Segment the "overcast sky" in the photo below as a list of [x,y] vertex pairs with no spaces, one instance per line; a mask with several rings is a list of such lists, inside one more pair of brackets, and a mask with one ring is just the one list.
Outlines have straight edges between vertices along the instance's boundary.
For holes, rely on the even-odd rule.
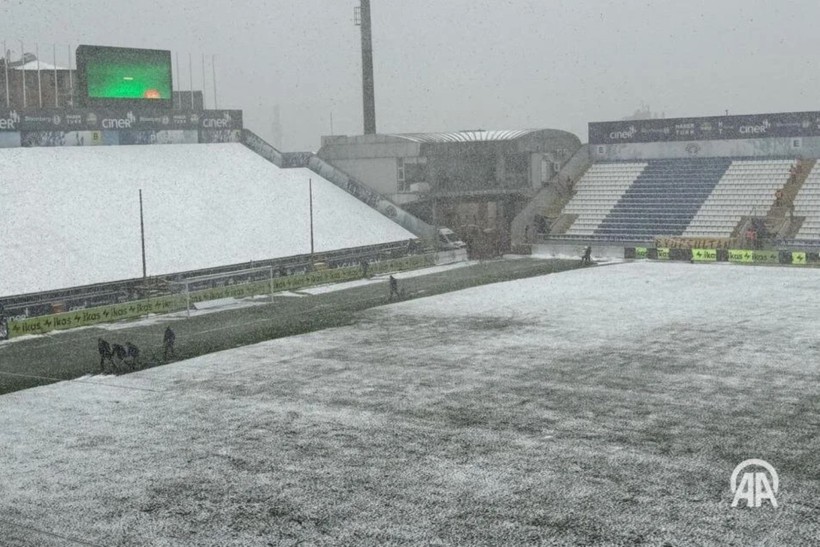
[[[590,0],[372,0],[377,126],[380,133],[480,129],[557,128],[571,131],[586,141],[586,122],[619,119],[633,113],[643,102],[669,117],[790,111],[819,110],[820,70],[820,3],[816,0],[690,0],[686,1]],[[322,135],[329,134],[331,111],[335,134],[360,134],[362,130],[360,34],[353,22],[353,0],[0,0],[0,38],[17,51],[21,39],[29,52],[39,43],[42,60],[51,62],[53,42],[59,44],[58,64],[65,65],[68,43],[170,49],[181,56],[181,89],[188,89],[188,52],[194,55],[194,88],[202,88],[201,53],[216,55],[218,106],[243,109],[246,127],[271,139],[274,105],[280,105],[284,150],[316,150]],[[211,70],[207,65],[206,100],[212,106]]]

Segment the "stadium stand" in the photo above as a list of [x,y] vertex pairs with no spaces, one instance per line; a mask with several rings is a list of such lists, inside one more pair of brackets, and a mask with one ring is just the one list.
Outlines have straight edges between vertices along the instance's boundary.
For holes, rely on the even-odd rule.
[[[576,185],[574,194],[562,211],[562,216],[573,221],[564,234],[553,232],[550,236],[562,239],[612,241],[647,241],[658,236],[728,238],[734,235],[743,219],[771,220],[773,216],[783,215],[789,204],[788,191],[780,208],[776,207],[776,193],[789,188],[792,170],[802,162],[793,158],[698,158],[694,159],[663,159],[640,162],[599,162],[592,164]],[[806,217],[795,239],[803,241],[820,240],[820,170],[814,168],[806,179],[795,198],[794,218]]]
[[570,237],[592,237],[601,223],[635,181],[648,164],[644,162],[629,163],[623,162],[616,163],[599,163],[593,164],[576,184],[574,189],[576,193],[563,210],[564,214],[578,215],[575,221],[565,234]]
[[809,174],[794,201],[794,215],[797,217],[806,217],[795,237],[796,240],[804,241],[809,240],[820,241],[820,169],[816,164]]
[[595,235],[622,240],[643,240],[659,235],[681,235],[727,169],[730,161],[723,159],[665,159],[651,161],[612,209],[595,231]]
[[794,160],[788,159],[769,159],[767,160],[737,160],[732,163],[683,233],[687,237],[730,237],[733,231],[743,217],[766,217],[775,199],[775,193],[787,183]]

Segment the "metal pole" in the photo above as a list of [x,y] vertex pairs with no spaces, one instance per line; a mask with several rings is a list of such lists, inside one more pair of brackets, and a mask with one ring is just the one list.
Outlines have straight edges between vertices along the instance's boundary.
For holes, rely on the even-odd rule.
[[73,76],[73,72],[71,58],[72,57],[71,50],[71,45],[69,44],[67,45],[68,51],[68,60],[69,82],[69,100],[70,106],[74,107],[74,99]]
[[189,73],[190,89],[191,109],[193,110],[195,109],[194,104],[193,77],[192,64],[192,56],[189,51]]
[[53,72],[54,76],[54,90],[55,104],[55,108],[59,108],[59,98],[58,100],[59,93],[58,74],[57,67],[56,48],[56,44],[53,44],[53,58],[54,68]]
[[26,87],[25,55],[24,50],[24,45],[23,41],[20,41],[21,49],[21,62],[22,80],[23,102],[23,106],[24,110],[27,106]]
[[206,96],[205,91],[206,87],[205,74],[205,55],[203,52],[201,58],[202,64],[202,88],[203,106],[203,110],[207,104],[206,100]]
[[313,210],[312,183],[312,177],[309,180],[309,200],[310,222],[310,246],[311,262],[313,261],[314,247],[314,233]]
[[141,246],[142,254],[142,260],[143,278],[145,279],[147,276],[146,262],[145,243],[144,219],[143,214],[143,206],[142,191],[140,188],[139,193],[140,215]]
[[176,93],[180,100],[172,102],[179,110],[182,110],[182,102],[180,70],[179,57],[178,52],[175,53],[176,81],[176,85],[174,86],[179,88]]
[[5,87],[6,105],[7,108],[10,108],[10,95],[9,82],[8,71],[9,59],[8,50],[6,45],[6,41],[4,39],[3,44],[4,66]]
[[214,105],[214,109],[218,109],[217,86],[216,78],[215,63],[215,55],[212,55],[212,77],[213,83]]
[[38,93],[38,100],[39,108],[42,108],[43,104],[42,103],[42,89],[41,80],[40,61],[39,48],[39,44],[35,44],[35,52],[37,63],[37,71]]

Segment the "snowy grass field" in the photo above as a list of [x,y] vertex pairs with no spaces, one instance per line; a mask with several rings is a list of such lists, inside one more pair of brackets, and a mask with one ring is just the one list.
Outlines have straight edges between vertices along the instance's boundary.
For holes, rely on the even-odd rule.
[[[721,265],[626,263],[483,286],[362,311],[353,325],[260,343],[118,377],[87,377],[0,396],[0,536],[4,545],[452,545],[813,545],[820,539],[820,317],[815,302],[820,287],[817,270]],[[767,459],[780,473],[779,508],[731,508],[730,475],[737,464],[749,458]]]

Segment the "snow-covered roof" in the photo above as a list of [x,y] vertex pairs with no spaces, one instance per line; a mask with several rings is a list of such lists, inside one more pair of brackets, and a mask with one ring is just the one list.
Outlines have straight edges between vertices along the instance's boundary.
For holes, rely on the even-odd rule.
[[400,138],[419,143],[474,142],[479,142],[502,141],[513,140],[542,130],[535,129],[513,130],[480,130],[469,130],[454,132],[428,133],[396,134],[392,134],[387,136]]
[[416,236],[314,172],[304,168],[281,169],[239,143],[222,144],[196,144],[19,148],[0,149],[0,216],[9,236],[0,238],[0,297],[141,277],[139,191],[143,193],[148,275],[156,275],[310,253],[309,179],[313,180],[314,238],[317,252],[407,240]]

